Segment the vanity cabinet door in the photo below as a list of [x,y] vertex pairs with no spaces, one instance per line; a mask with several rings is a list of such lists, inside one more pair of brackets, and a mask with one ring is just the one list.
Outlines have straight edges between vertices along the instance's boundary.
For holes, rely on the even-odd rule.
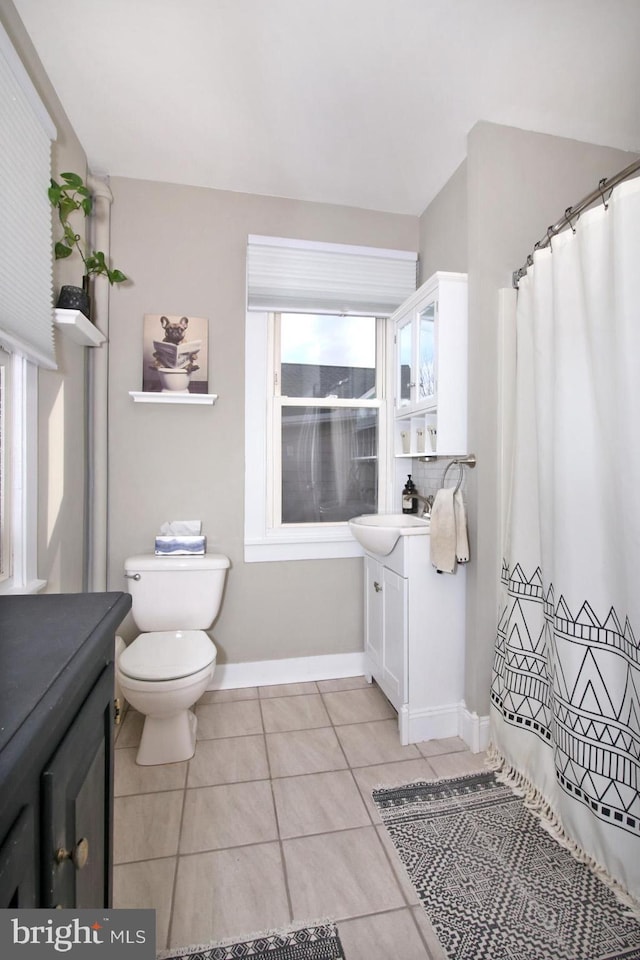
[[408,656],[408,632],[407,581],[372,556],[365,556],[365,649],[372,675],[392,704],[398,710],[407,700],[408,678],[407,662]]
[[383,609],[382,586],[382,565],[371,556],[365,556],[364,560],[365,568],[365,652],[369,659],[374,677],[378,678],[382,671],[383,655]]
[[38,907],[35,877],[35,835],[34,812],[32,806],[24,806],[0,847],[0,908],[22,909]]
[[42,903],[43,907],[87,908],[110,905],[111,889],[111,868],[112,782],[110,741],[113,689],[113,665],[104,670],[41,776],[43,837],[42,856]]

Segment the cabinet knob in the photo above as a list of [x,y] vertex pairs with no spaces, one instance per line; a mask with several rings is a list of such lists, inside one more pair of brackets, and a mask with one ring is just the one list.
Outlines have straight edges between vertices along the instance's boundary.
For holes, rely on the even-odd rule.
[[382,587],[380,583],[374,580],[373,585],[376,592],[380,592],[382,591]]
[[55,852],[55,859],[57,863],[61,863],[70,858],[77,870],[82,869],[87,863],[89,855],[89,844],[87,838],[81,838],[71,852],[61,847]]

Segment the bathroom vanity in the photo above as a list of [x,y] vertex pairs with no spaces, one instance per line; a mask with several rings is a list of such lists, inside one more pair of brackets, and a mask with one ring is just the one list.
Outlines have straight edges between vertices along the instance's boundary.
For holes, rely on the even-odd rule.
[[465,571],[461,566],[454,575],[439,574],[430,563],[429,534],[399,536],[393,549],[386,556],[366,551],[364,560],[365,624],[365,654],[369,679],[373,677],[398,712],[399,734],[402,745],[429,739],[456,736],[460,733],[460,711],[464,693]]
[[93,908],[110,906],[112,879],[114,660],[114,634],[130,608],[132,599],[125,593],[101,593],[0,597],[0,908]]

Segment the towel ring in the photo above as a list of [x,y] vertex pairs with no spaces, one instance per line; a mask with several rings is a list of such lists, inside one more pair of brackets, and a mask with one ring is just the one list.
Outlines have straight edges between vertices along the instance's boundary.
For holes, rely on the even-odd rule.
[[454,489],[454,495],[457,493],[462,483],[464,475],[463,463],[457,460],[453,460],[446,467],[442,478],[441,487],[444,488],[447,475],[449,470],[454,466],[458,466],[459,474],[457,483]]

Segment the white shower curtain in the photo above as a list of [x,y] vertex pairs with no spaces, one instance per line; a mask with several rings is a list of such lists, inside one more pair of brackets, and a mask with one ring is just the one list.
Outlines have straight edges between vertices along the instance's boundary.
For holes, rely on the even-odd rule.
[[491,695],[492,740],[497,762],[512,780],[528,788],[532,804],[546,810],[557,831],[636,897],[640,898],[640,296],[640,178],[617,186],[607,204],[593,209],[534,256],[534,265],[520,282],[517,312],[517,356],[514,463],[503,572],[504,595],[497,636]]

